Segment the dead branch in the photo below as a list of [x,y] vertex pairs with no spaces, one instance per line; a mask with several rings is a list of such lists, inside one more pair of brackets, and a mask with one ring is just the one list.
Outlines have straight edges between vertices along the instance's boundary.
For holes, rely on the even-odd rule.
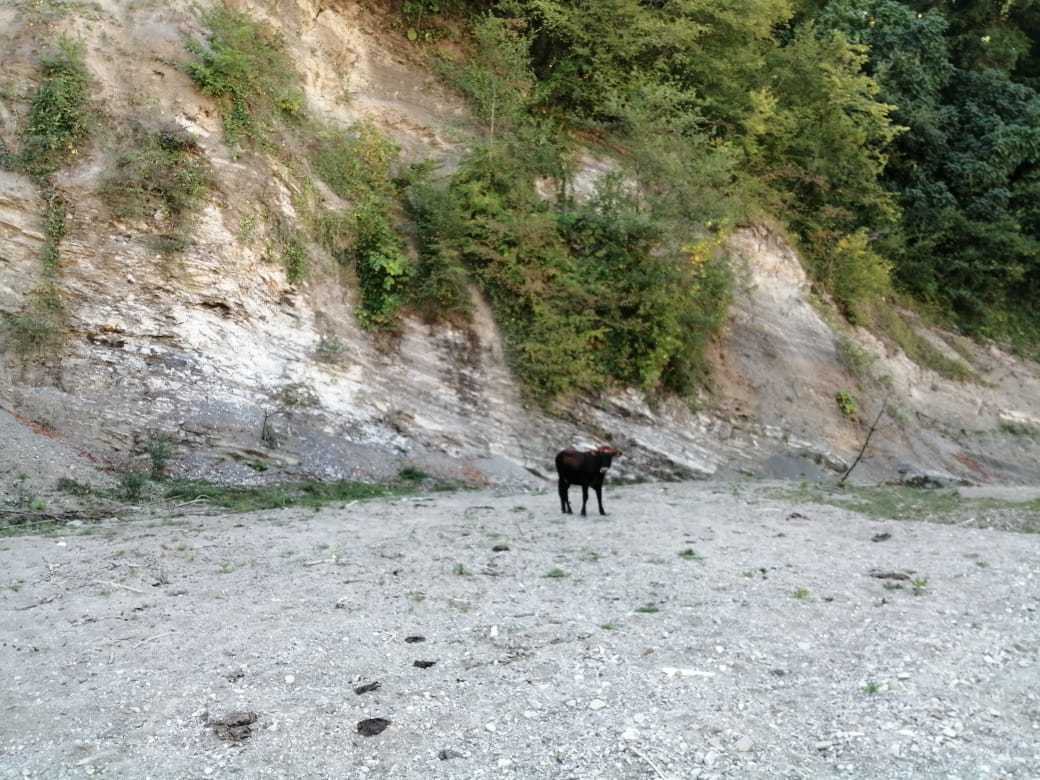
[[839,484],[844,484],[851,473],[863,457],[872,437],[880,422],[887,408],[888,396],[886,396],[879,412],[868,432],[864,442],[855,460],[839,480]]

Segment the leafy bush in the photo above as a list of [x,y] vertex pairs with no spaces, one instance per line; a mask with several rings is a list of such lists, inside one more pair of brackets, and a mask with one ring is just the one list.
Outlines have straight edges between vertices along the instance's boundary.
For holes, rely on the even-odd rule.
[[58,44],[57,50],[43,59],[41,64],[43,79],[32,98],[27,122],[23,132],[23,145],[18,162],[26,172],[37,178],[45,177],[62,167],[78,152],[79,147],[89,134],[88,91],[90,78],[84,63],[82,46],[63,37]]
[[191,135],[175,126],[152,129],[137,125],[126,135],[123,152],[118,155],[113,169],[102,183],[99,194],[118,216],[131,219],[149,218],[157,212],[172,225],[179,226],[187,215],[200,205],[212,185],[210,167],[197,143]]
[[204,16],[203,20],[209,29],[206,41],[189,40],[186,47],[197,58],[187,66],[188,73],[202,92],[216,100],[221,112],[226,139],[232,145],[244,142],[264,143],[276,118],[299,118],[303,112],[303,94],[298,85],[299,79],[279,34],[247,13],[235,10],[227,6],[219,6]]
[[835,396],[835,400],[841,413],[847,418],[853,419],[857,416],[858,410],[858,405],[855,399],[848,390],[839,390]]
[[350,201],[356,201],[372,194],[378,194],[384,197],[392,197],[394,193],[392,171],[400,152],[399,147],[370,122],[359,122],[344,133],[325,128],[321,129],[310,155],[316,173],[337,195]]
[[358,319],[365,328],[389,328],[393,326],[404,300],[408,283],[415,270],[405,253],[403,242],[389,221],[386,204],[376,197],[370,197],[355,210],[356,240],[354,248],[355,266],[361,290],[361,308]]
[[454,199],[446,188],[423,180],[414,183],[407,189],[405,208],[415,225],[419,249],[418,259],[410,292],[410,302],[425,320],[432,322],[456,319],[466,320],[471,316],[472,304],[468,287],[468,274],[456,248],[452,244],[450,237],[460,235],[459,216]]

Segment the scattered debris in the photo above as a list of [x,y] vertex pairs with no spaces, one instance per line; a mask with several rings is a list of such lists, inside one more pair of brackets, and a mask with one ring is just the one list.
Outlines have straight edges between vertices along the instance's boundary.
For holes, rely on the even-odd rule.
[[255,712],[247,711],[234,711],[219,719],[209,721],[209,725],[213,728],[215,734],[221,739],[228,742],[237,743],[249,738],[253,735],[254,725],[258,720],[258,716]]
[[426,638],[421,635],[413,635],[405,637],[405,643],[416,643],[425,642]]
[[506,544],[497,544],[492,547],[492,552],[503,552],[510,551],[510,547]]
[[803,519],[801,520],[810,519],[803,514],[799,512],[795,511],[788,515],[786,519],[789,521]]
[[424,660],[417,660],[413,662],[413,666],[421,669],[426,669],[431,667],[435,665],[438,661]]
[[378,680],[373,682],[358,686],[353,689],[356,695],[360,695],[375,691],[381,688],[381,684]]
[[909,573],[894,571],[888,571],[876,569],[871,569],[869,572],[869,576],[879,579],[890,580],[909,581],[912,579]]
[[391,724],[390,720],[383,718],[370,718],[359,721],[356,728],[357,732],[363,736],[368,737],[374,736],[380,734]]
[[871,539],[872,542],[881,542],[889,540],[891,538],[892,534],[888,532],[883,532],[874,535]]
[[443,761],[461,758],[464,758],[463,754],[451,749],[442,749],[438,754],[438,758]]
[[246,673],[243,669],[237,669],[226,674],[225,677],[229,682],[236,682],[244,678]]

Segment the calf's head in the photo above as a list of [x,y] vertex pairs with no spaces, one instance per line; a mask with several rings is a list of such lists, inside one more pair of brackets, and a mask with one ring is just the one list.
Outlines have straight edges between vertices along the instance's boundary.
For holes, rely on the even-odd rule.
[[605,473],[610,466],[614,457],[618,457],[622,455],[621,451],[608,446],[603,446],[594,451],[597,457],[600,472]]

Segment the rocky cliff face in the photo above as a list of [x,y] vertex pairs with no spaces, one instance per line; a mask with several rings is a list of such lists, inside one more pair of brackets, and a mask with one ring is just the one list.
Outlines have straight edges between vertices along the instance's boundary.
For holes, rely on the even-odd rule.
[[[900,463],[977,480],[1035,480],[1040,474],[1040,370],[1001,351],[922,328],[938,349],[969,361],[980,379],[966,384],[943,379],[862,330],[841,334],[868,357],[858,379],[840,364],[838,331],[823,316],[795,253],[766,229],[745,229],[728,246],[739,280],[729,326],[715,349],[715,387],[695,412],[678,399],[649,401],[633,391],[582,400],[558,418],[525,405],[510,373],[491,313],[474,291],[475,317],[468,327],[431,326],[409,319],[394,343],[377,340],[355,322],[356,284],[319,246],[308,247],[314,261],[307,281],[291,285],[282,267],[268,260],[259,223],[274,210],[280,219],[295,219],[293,183],[274,157],[235,156],[223,143],[218,114],[177,65],[186,59],[183,38],[202,33],[189,3],[153,4],[109,0],[50,12],[25,4],[0,9],[0,47],[8,52],[0,108],[0,134],[13,148],[41,50],[62,31],[85,42],[96,107],[108,127],[146,115],[177,123],[195,138],[216,172],[217,191],[193,222],[190,246],[174,258],[156,251],[142,227],[117,221],[95,194],[112,155],[106,130],[53,183],[70,207],[57,282],[68,316],[63,346],[27,361],[5,341],[0,359],[0,400],[5,408],[117,467],[134,457],[147,437],[160,432],[176,442],[179,472],[233,480],[283,479],[295,476],[385,478],[407,462],[436,475],[479,481],[529,483],[550,472],[552,454],[561,446],[611,440],[627,452],[620,470],[631,477],[691,477],[735,473],[812,477],[842,469],[853,458],[884,396],[893,410],[879,429],[862,474],[892,477]],[[457,159],[470,132],[462,103],[443,89],[387,17],[350,2],[251,2],[239,4],[282,30],[304,79],[308,106],[333,122],[375,121],[397,140],[410,158]],[[42,276],[45,202],[29,177],[0,171],[0,312],[18,313]],[[834,398],[844,388],[859,399],[858,420],[842,415]],[[604,167],[590,162],[588,179]]]

